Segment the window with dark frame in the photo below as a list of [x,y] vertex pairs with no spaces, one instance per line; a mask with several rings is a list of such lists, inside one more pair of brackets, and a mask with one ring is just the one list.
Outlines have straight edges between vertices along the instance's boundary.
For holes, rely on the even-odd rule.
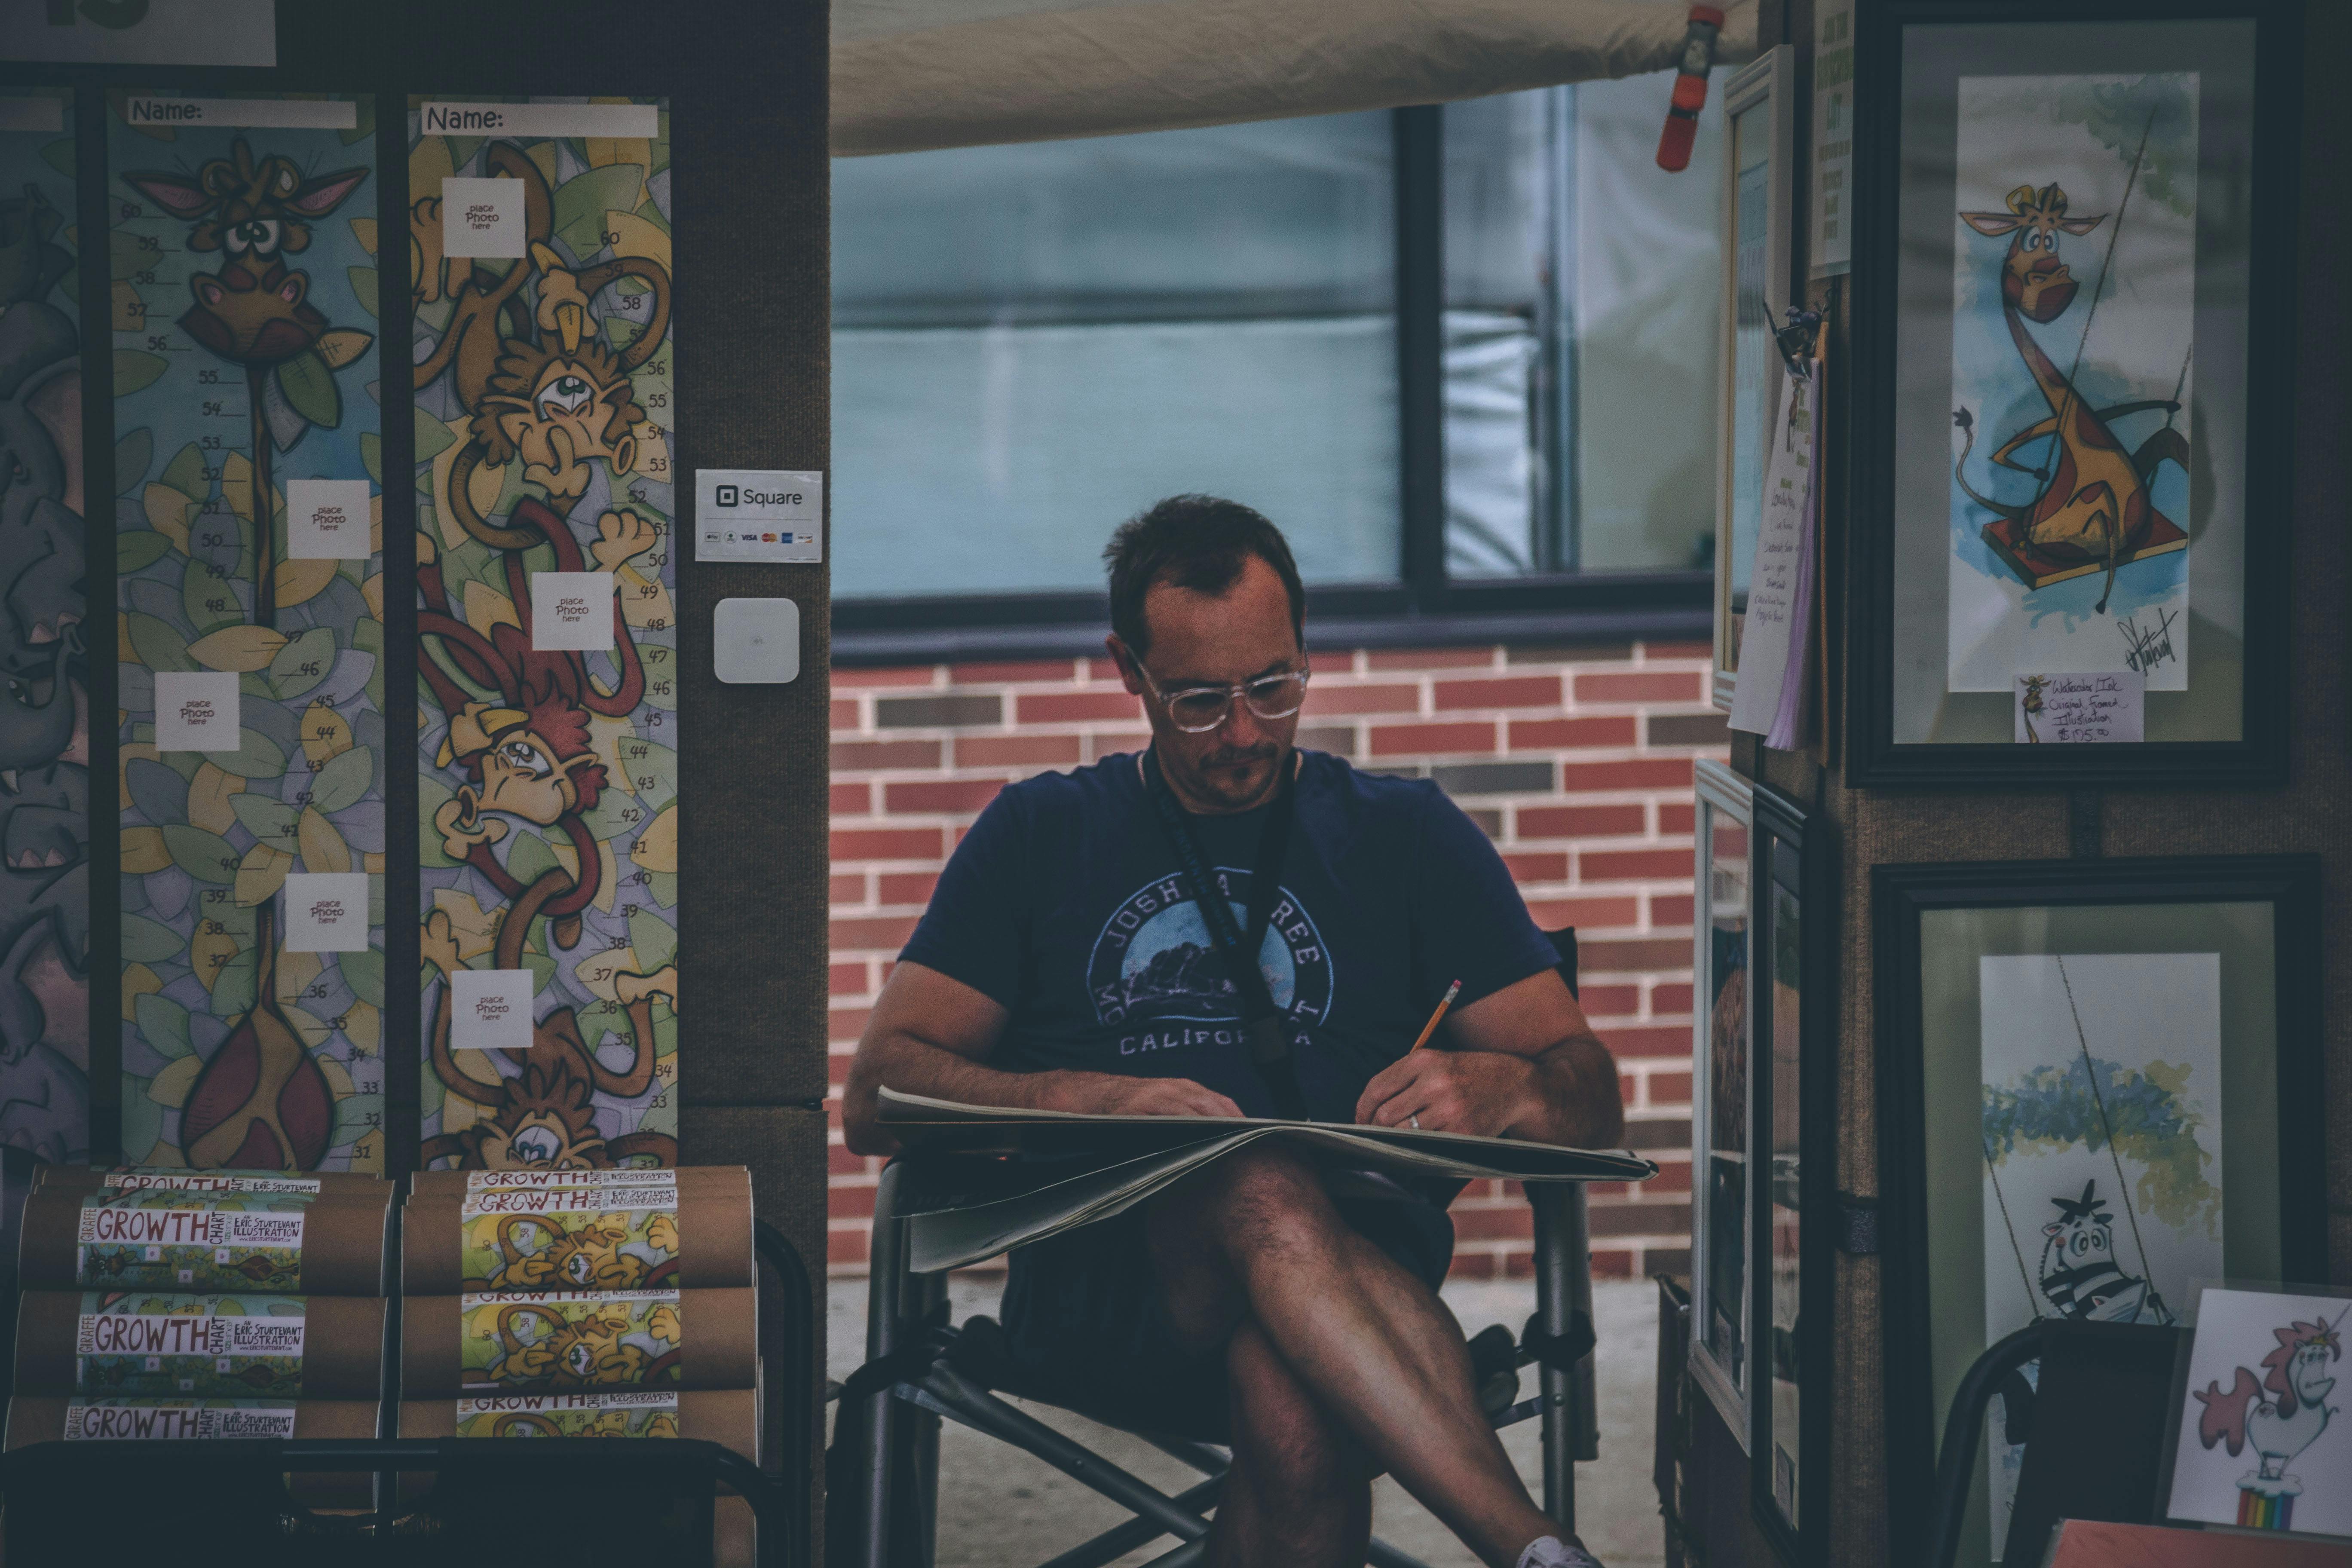
[[1652,160],[1664,87],[1646,77],[1389,111],[1089,140],[836,161],[834,174],[834,652],[836,661],[1072,656],[1097,647],[1105,613],[1097,552],[1117,521],[1178,489],[1226,494],[1265,510],[1290,536],[1311,591],[1310,641],[1324,647],[1705,636],[1714,558],[1715,394],[1722,226],[1719,124],[1708,124],[1690,170],[1666,174]]

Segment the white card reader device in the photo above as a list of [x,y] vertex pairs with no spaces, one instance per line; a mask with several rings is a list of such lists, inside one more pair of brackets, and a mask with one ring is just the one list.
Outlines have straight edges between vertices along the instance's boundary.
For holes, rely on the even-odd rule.
[[719,680],[730,683],[785,683],[795,679],[800,672],[800,617],[797,604],[787,598],[736,598],[719,600],[713,616],[715,673]]

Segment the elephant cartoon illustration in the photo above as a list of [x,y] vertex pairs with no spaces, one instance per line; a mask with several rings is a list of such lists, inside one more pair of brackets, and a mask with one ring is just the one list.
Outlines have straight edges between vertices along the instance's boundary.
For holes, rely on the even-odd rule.
[[81,627],[87,616],[78,335],[67,315],[40,300],[19,300],[0,310],[0,1140],[58,1161],[85,1158],[88,1146],[88,665]]

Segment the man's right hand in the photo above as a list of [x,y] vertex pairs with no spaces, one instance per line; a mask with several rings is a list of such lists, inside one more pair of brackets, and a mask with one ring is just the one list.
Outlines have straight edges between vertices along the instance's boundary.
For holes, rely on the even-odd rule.
[[1089,1072],[1066,1071],[1050,1075],[1058,1080],[1047,1100],[1047,1109],[1084,1114],[1114,1114],[1239,1118],[1244,1114],[1234,1100],[1187,1079],[1145,1079]]
[[1006,1072],[985,1064],[1009,1018],[1005,1007],[974,988],[918,963],[898,963],[877,996],[842,1095],[845,1142],[853,1153],[887,1155],[897,1152],[898,1142],[877,1121],[877,1092],[885,1083],[906,1092],[973,1104],[1026,1107],[1082,1114],[1187,1115],[1235,1119],[1244,1113],[1233,1100],[1189,1079],[1139,1078],[1088,1071]]

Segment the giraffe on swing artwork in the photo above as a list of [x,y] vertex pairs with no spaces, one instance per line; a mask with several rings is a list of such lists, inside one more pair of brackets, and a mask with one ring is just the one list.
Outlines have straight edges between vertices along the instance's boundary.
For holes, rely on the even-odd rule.
[[2138,672],[2149,691],[2187,688],[2192,557],[2236,526],[2234,518],[2196,515],[2191,492],[2197,272],[2199,78],[2194,72],[2138,75],[1961,78],[1955,174],[1948,679],[1952,691],[2009,691],[2013,676],[2039,671]]
[[[2165,1325],[2176,1322],[2192,1279],[2222,1276],[2220,959],[2218,953],[2069,954],[1983,957],[1979,963],[1984,1314],[1988,1345],[2037,1319]],[[2039,1363],[2028,1363],[2005,1383],[1988,1433],[1993,1552],[2004,1542],[2023,1446],[2032,1430]]]

